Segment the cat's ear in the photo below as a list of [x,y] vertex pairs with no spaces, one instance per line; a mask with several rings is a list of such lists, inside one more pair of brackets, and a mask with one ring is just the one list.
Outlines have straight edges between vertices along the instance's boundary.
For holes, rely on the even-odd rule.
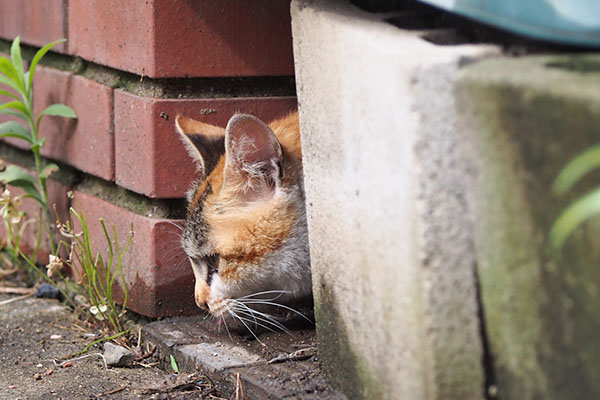
[[189,154],[196,163],[199,172],[206,176],[212,171],[225,151],[225,147],[224,143],[225,137],[225,128],[219,127],[184,117],[177,116],[175,122],[176,130],[179,132]]
[[247,193],[251,192],[255,195],[262,195],[266,191],[271,192],[280,182],[283,176],[283,152],[280,144],[272,130],[264,123],[254,116],[243,114],[237,114],[231,118],[226,128],[225,148],[226,152],[225,179],[243,185],[242,190]]

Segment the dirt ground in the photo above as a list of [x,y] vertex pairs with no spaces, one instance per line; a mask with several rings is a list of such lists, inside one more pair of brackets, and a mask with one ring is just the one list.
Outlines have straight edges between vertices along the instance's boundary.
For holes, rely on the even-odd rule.
[[[172,386],[176,378],[172,371],[165,371],[156,367],[116,368],[105,368],[102,358],[98,354],[102,352],[99,347],[90,349],[86,358],[74,360],[69,364],[60,366],[64,363],[63,357],[81,350],[94,339],[89,337],[89,333],[79,328],[80,324],[69,310],[56,300],[28,298],[0,306],[0,399],[133,399],[200,398],[200,391],[190,390],[170,393],[152,393],[151,388]],[[206,398],[220,396],[217,390],[213,390]],[[0,302],[16,296],[0,295]],[[144,363],[151,364],[153,360],[148,358]]]
[[[30,298],[19,299],[13,295],[0,294],[0,399],[221,399],[225,398],[240,399],[282,398],[307,399],[346,399],[343,395],[331,388],[322,375],[316,355],[315,327],[298,318],[287,321],[290,332],[257,332],[259,340],[242,330],[225,331],[222,326],[201,316],[173,318],[144,324],[143,331],[143,348],[156,350],[152,356],[144,359],[134,368],[106,368],[103,361],[101,345],[96,346],[80,357],[70,356],[94,341],[93,332],[58,300]],[[181,373],[175,374],[169,362],[170,354],[176,358]],[[239,396],[238,389],[245,389],[245,396]],[[17,300],[4,305],[7,299]],[[240,359],[240,352],[246,355]]]

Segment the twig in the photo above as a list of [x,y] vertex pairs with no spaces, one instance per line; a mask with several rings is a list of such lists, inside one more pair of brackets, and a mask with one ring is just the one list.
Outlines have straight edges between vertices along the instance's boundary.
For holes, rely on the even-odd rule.
[[0,277],[7,276],[16,273],[19,269],[18,267],[14,267],[11,269],[0,269]]
[[157,349],[157,345],[155,345],[150,351],[137,357],[134,361],[136,361],[138,362],[150,357],[154,354]]
[[282,354],[266,362],[266,364],[271,364],[278,363],[286,361],[298,361],[305,360],[315,355],[315,347],[309,347],[307,348],[301,349],[291,353],[287,354]]
[[32,288],[12,287],[3,286],[1,287],[0,288],[0,293],[5,294],[25,294],[34,293],[34,289]]
[[240,377],[240,373],[237,373],[236,376],[236,400],[240,400],[240,394],[241,396],[241,400],[245,400],[244,392],[243,390],[243,386]]
[[129,332],[127,331],[123,331],[111,336],[102,338],[95,341],[91,343],[84,347],[84,349],[80,351],[63,357],[63,359],[74,357],[85,353],[93,346],[99,343],[106,341],[115,339]]
[[146,364],[141,362],[133,361],[133,364],[141,366],[145,368],[151,368],[156,366],[160,364],[160,362],[155,362]]
[[0,302],[0,306],[8,304],[14,302],[22,300],[33,296],[33,293],[29,294],[5,300]]
[[99,394],[98,396],[101,397],[110,395],[118,393],[126,389],[128,387],[125,385],[119,388],[115,389],[112,390],[104,393]]
[[108,367],[104,355],[100,353],[92,353],[94,354],[90,354],[82,356],[69,359],[66,360],[60,363],[56,362],[56,360],[51,360],[54,362],[55,366],[62,367],[66,364],[70,362],[79,360],[95,356],[100,356],[102,359],[106,370]]
[[289,361],[300,361],[308,359],[315,355],[315,347],[309,347],[302,349],[298,350],[291,353],[283,353],[267,361],[263,360],[248,363],[231,365],[223,368],[225,369],[256,366],[259,365],[266,365],[284,362]]

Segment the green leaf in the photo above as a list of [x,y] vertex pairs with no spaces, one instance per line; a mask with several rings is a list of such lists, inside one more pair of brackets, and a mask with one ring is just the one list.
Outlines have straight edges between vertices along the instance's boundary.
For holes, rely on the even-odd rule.
[[179,367],[173,355],[171,353],[170,358],[170,360],[171,366],[174,372],[178,374],[180,371]]
[[22,139],[28,142],[28,143],[32,143],[32,139],[29,131],[25,128],[19,123],[14,121],[9,121],[4,123],[0,124],[0,137],[17,137]]
[[13,64],[12,64],[10,60],[5,57],[0,57],[0,72],[1,72],[8,78],[18,85],[20,81],[19,75]]
[[575,157],[564,167],[555,181],[552,188],[556,194],[562,195],[569,191],[584,175],[597,168],[600,168],[600,143],[589,148]]
[[5,85],[11,88],[17,92],[19,93],[23,93],[23,91],[20,87],[19,85],[18,85],[10,79],[8,77],[0,75],[0,84]]
[[19,118],[25,121],[25,122],[29,122],[29,120],[28,116],[20,112],[14,111],[7,109],[0,109],[0,114],[2,114],[11,115]]
[[600,213],[600,186],[582,197],[578,199],[568,206],[559,216],[552,226],[549,236],[549,246],[552,251],[560,250],[566,241],[576,228],[590,218]]
[[63,104],[53,104],[48,107],[40,113],[40,117],[43,115],[59,116],[69,118],[77,118],[75,112],[69,107]]
[[29,72],[28,85],[28,90],[31,91],[32,84],[36,67],[38,63],[45,54],[54,46],[59,43],[65,42],[67,39],[61,39],[50,43],[44,46],[36,52],[30,64]]
[[25,105],[20,101],[13,101],[0,105],[0,110],[8,108],[18,111],[26,115],[28,115],[29,111]]
[[0,181],[9,185],[21,188],[31,197],[40,203],[40,205],[45,206],[37,186],[37,179],[30,174],[25,170],[15,165],[8,165],[4,171],[0,172]]
[[20,42],[20,38],[18,35],[13,41],[11,47],[11,59],[14,67],[18,73],[19,81],[18,80],[19,85],[25,88],[23,63],[21,53]]
[[59,168],[56,164],[52,163],[50,164],[49,164],[42,170],[41,175],[42,177],[47,178],[52,174],[57,171],[59,170]]
[[4,90],[0,90],[0,95],[11,97],[17,100],[19,100],[19,97],[13,93]]

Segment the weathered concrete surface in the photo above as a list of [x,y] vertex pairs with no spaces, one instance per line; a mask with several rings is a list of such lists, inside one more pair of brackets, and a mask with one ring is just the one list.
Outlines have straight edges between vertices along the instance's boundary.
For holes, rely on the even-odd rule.
[[314,356],[316,343],[314,329],[293,329],[289,334],[281,332],[269,332],[258,334],[259,342],[252,337],[244,336],[235,331],[228,332],[222,324],[219,328],[213,320],[207,320],[202,316],[176,318],[155,322],[145,326],[142,333],[145,342],[158,346],[159,354],[169,366],[169,355],[173,355],[181,369],[185,371],[200,371],[214,381],[224,395],[234,396],[237,380],[239,374],[246,399],[323,399],[344,400],[344,396],[329,385],[321,374],[319,365]]
[[320,358],[330,378],[352,398],[451,399],[480,399],[484,397],[484,377],[475,274],[475,260],[461,177],[465,176],[457,143],[452,85],[462,63],[495,53],[496,49],[482,46],[436,46],[421,39],[418,32],[408,32],[382,22],[380,17],[360,11],[342,2],[298,0],[292,2],[292,18],[310,241]]
[[500,399],[585,399],[600,398],[600,362],[597,355],[600,344],[600,315],[598,311],[600,280],[600,250],[597,245],[600,231],[592,226],[580,230],[568,243],[559,259],[553,258],[546,252],[545,243],[552,222],[569,201],[585,192],[597,179],[597,175],[588,177],[564,200],[552,195],[550,188],[560,169],[576,154],[597,141],[600,130],[600,56],[558,56],[490,60],[465,68],[456,91],[461,136],[470,164],[469,205],[474,223],[475,245],[486,323]]

